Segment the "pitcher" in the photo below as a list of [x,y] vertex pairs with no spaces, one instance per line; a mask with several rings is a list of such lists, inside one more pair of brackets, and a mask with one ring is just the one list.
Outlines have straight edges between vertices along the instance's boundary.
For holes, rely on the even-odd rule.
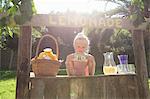
[[115,61],[114,62],[113,52],[107,52],[103,54],[104,56],[104,60],[103,69],[104,75],[112,75],[117,74],[117,69]]

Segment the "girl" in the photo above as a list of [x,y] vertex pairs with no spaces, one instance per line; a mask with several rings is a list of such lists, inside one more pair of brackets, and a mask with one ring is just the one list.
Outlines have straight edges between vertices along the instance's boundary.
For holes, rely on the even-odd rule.
[[94,75],[95,71],[95,61],[94,57],[90,54],[88,54],[89,46],[89,40],[87,36],[86,36],[81,32],[82,33],[78,33],[74,40],[73,44],[75,52],[76,53],[73,53],[67,56],[66,60],[65,64],[66,62],[67,74],[70,76],[83,76]]

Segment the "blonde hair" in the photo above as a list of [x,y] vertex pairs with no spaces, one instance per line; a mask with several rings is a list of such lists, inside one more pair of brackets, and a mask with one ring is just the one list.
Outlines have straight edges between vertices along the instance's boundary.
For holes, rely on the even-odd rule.
[[77,40],[83,40],[87,41],[88,47],[87,45],[86,52],[87,54],[89,51],[89,46],[90,42],[87,36],[82,32],[78,33],[75,37],[73,43],[74,48],[75,46],[76,39]]

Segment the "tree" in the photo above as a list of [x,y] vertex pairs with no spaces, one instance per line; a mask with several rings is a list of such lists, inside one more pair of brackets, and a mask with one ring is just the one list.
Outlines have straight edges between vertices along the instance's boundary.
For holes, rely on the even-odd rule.
[[[32,16],[35,12],[35,10],[33,0],[0,0],[0,40],[1,38],[0,44],[0,48],[3,49],[7,49],[9,48],[11,50],[10,63],[9,67],[11,68],[11,66],[14,54],[17,50],[17,44],[18,46],[17,40],[18,42],[17,38],[18,40],[19,29],[18,25],[22,25],[24,23],[28,20],[30,20]],[[13,45],[12,47],[12,42],[16,42]],[[10,43],[11,41],[11,45]]]
[[[1,0],[0,3],[0,14],[1,12],[0,17],[0,39],[2,39],[1,43],[0,41],[1,46],[0,44],[1,47],[6,47],[2,44],[4,39],[5,40],[6,40],[5,36],[7,35],[11,35],[9,36],[13,37],[14,29],[14,27],[18,25],[22,25],[24,23],[28,20],[30,20],[32,16],[35,12],[35,10],[33,0]],[[20,31],[16,31],[14,32],[18,32]]]

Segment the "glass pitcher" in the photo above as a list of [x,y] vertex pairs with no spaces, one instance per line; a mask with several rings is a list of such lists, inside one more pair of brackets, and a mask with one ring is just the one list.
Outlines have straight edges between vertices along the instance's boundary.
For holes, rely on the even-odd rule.
[[113,52],[107,52],[103,54],[104,56],[104,60],[103,69],[104,75],[112,75],[117,74],[117,67],[115,61],[114,62]]

